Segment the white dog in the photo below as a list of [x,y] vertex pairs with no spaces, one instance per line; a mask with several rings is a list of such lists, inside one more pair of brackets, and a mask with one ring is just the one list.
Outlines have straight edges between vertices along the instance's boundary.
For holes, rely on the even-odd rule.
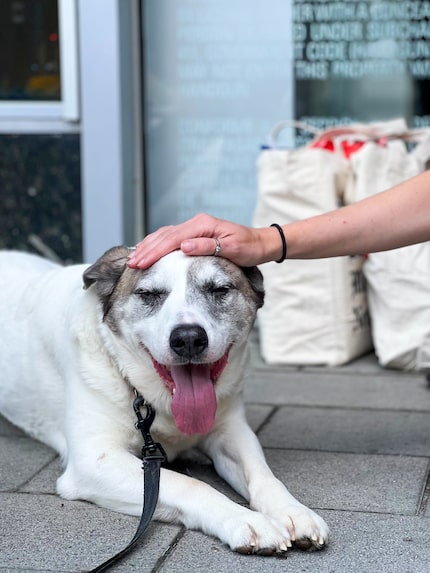
[[175,251],[146,271],[129,269],[126,263],[129,252],[126,247],[114,247],[93,264],[62,267],[33,255],[13,252],[0,253],[0,291],[1,359],[0,412],[29,434],[59,451],[66,469],[57,482],[58,493],[65,498],[87,500],[119,512],[140,515],[142,508],[141,436],[134,427],[133,388],[137,389],[157,412],[152,429],[154,440],[161,442],[170,460],[191,447],[198,447],[211,458],[218,473],[249,502],[250,509],[235,503],[206,483],[162,467],[156,519],[179,523],[217,537],[236,551],[248,553],[280,554],[295,542],[300,548],[321,549],[328,539],[328,528],[320,517],[297,501],[266,465],[261,446],[245,420],[242,398],[242,377],[246,359],[247,338],[264,297],[262,277],[257,268],[242,269],[224,259],[212,257],[189,258]]

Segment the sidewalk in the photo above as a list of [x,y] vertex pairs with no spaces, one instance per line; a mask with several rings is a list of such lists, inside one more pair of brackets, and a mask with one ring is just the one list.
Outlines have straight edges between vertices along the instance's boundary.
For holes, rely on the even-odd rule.
[[[379,369],[373,354],[340,368],[299,368],[265,366],[254,349],[245,395],[250,423],[258,433],[273,471],[301,501],[318,511],[331,527],[331,543],[325,551],[313,553],[290,552],[287,559],[237,555],[214,539],[179,526],[154,523],[141,545],[112,571],[152,573],[228,572],[241,573],[267,572],[352,573],[427,573],[430,569],[430,487],[429,472],[430,450],[430,392],[423,374],[403,373]],[[128,543],[136,529],[138,519],[101,509],[84,502],[67,502],[55,496],[55,481],[61,470],[54,451],[26,437],[0,417],[0,572],[77,572],[96,566]],[[211,466],[185,461],[182,467],[196,477],[208,480],[240,502],[239,497],[214,475]]]

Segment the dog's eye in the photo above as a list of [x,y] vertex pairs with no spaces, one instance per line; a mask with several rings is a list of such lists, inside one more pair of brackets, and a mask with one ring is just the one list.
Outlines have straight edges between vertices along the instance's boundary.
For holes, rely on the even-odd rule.
[[134,294],[138,295],[146,304],[155,304],[160,302],[164,299],[166,295],[166,291],[157,290],[137,289]]
[[216,296],[225,296],[229,291],[230,290],[229,287],[225,286],[220,286],[218,287],[213,287],[215,288],[211,289],[211,293]]
[[229,293],[233,287],[229,284],[221,285],[209,284],[211,285],[207,285],[206,291],[215,298],[219,300],[225,298]]

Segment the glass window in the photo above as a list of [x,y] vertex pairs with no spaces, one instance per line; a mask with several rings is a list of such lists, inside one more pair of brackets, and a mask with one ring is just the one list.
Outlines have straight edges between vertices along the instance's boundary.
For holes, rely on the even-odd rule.
[[342,2],[335,0],[294,0],[294,48],[295,102],[296,118],[322,128],[340,123],[377,121],[399,117],[405,118],[410,126],[430,126],[430,101],[428,97],[430,82],[430,6],[428,2],[421,2],[369,0]]
[[82,261],[80,161],[80,148],[79,135],[75,134],[65,135],[0,135],[0,249],[14,249],[28,251],[68,263]]
[[292,117],[292,79],[291,2],[287,0],[219,0],[210,2],[199,0],[142,0],[145,78],[146,126],[145,136],[146,150],[147,229],[151,230],[163,224],[179,222],[201,211],[250,224],[255,202],[255,164],[260,147],[274,122]]
[[59,50],[58,15],[57,0],[1,0],[0,5],[0,100],[44,100],[57,101],[61,99]]

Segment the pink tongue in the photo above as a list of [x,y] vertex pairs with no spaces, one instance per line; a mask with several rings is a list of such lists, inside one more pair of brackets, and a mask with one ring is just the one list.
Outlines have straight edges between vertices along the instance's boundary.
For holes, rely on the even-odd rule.
[[183,433],[189,435],[198,433],[205,434],[210,431],[214,423],[217,405],[215,391],[210,375],[210,369],[208,365],[192,364],[181,366],[173,366],[171,372],[176,388],[175,392],[173,396],[171,409],[178,429]]

